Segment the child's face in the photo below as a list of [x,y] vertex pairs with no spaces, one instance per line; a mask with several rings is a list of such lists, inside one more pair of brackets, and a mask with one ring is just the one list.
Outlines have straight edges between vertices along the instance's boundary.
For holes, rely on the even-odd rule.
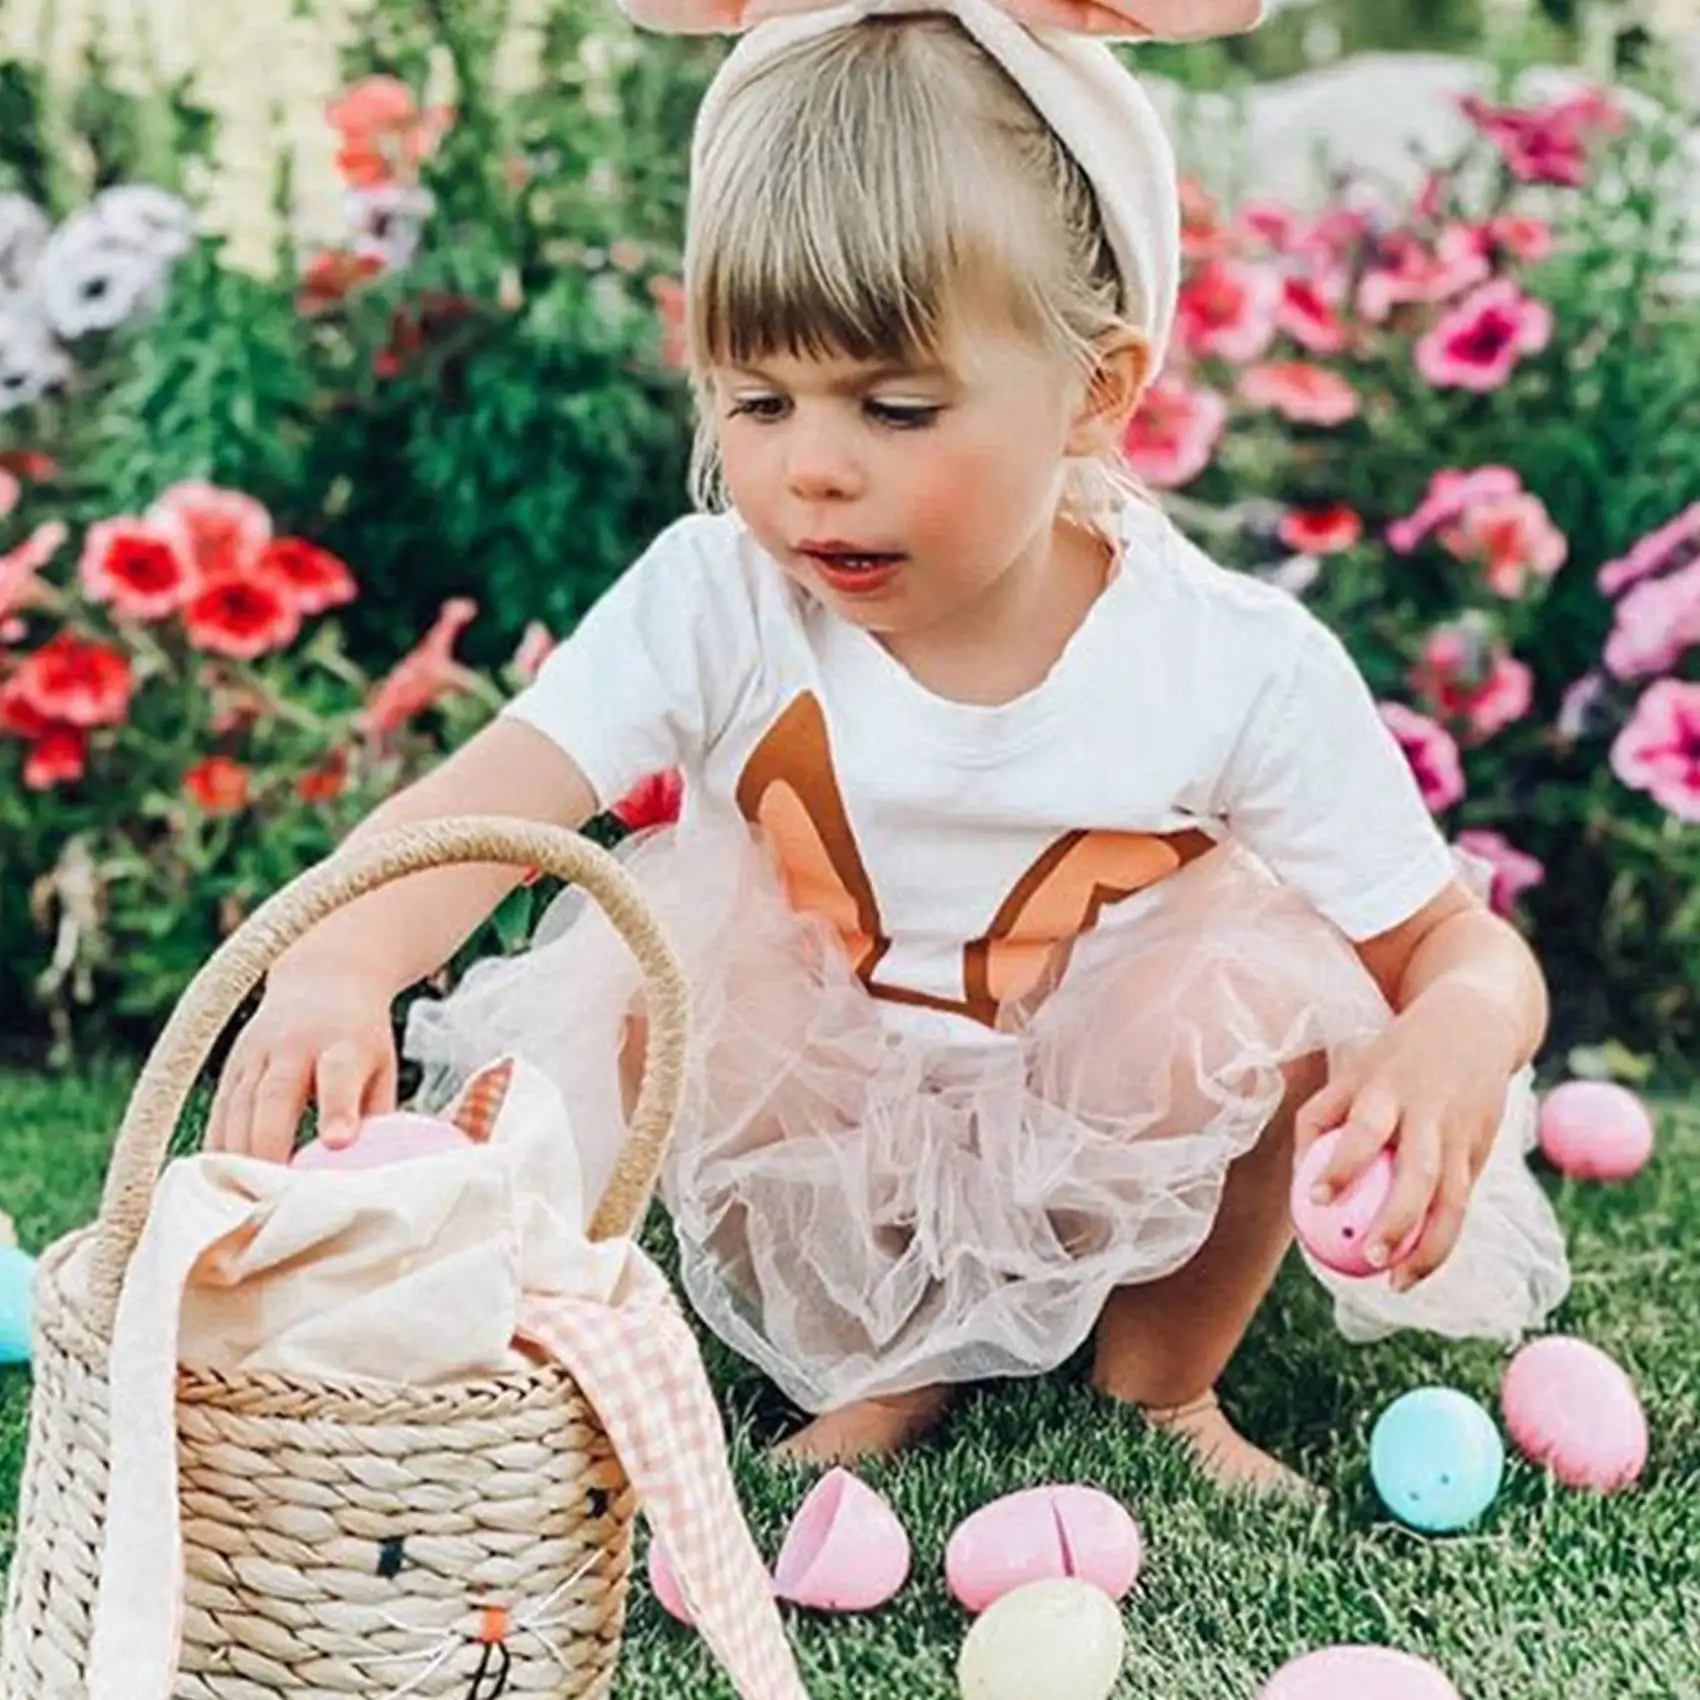
[[[908,636],[948,626],[1012,574],[1048,560],[1066,455],[1096,452],[1103,426],[1079,417],[1086,389],[1079,377],[1014,335],[976,337],[969,359],[952,361],[952,370],[899,371],[848,360],[771,356],[753,369],[715,368],[714,393],[725,479],[731,499],[759,542],[797,583],[845,618],[883,635]],[[815,546],[866,551],[876,561],[835,563],[810,552]]]

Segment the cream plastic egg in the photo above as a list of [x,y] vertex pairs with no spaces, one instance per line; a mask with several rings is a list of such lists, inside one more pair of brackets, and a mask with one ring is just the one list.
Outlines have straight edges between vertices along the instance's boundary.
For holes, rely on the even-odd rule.
[[1118,1607],[1103,1591],[1089,1583],[1068,1577],[1031,1583],[1002,1596],[977,1619],[965,1640],[957,1665],[962,1700],[1107,1700],[1117,1683],[1126,1647],[1125,1629]]

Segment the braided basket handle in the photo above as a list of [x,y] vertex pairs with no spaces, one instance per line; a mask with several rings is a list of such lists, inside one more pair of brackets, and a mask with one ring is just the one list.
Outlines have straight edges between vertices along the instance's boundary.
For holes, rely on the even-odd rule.
[[278,891],[250,914],[202,966],[175,1007],[141,1071],[119,1131],[105,1183],[92,1259],[90,1300],[101,1337],[110,1339],[124,1277],[146,1224],[159,1176],[180,1114],[212,1046],[242,1002],[283,952],[328,914],[380,886],[413,873],[459,863],[501,863],[537,869],[585,888],[638,959],[647,983],[647,1037],[643,1079],[626,1142],[589,1227],[592,1239],[625,1235],[639,1226],[665,1155],[681,1093],[686,1033],[686,987],[680,963],[635,881],[614,858],[577,832],[517,818],[480,815],[420,823],[352,841]]

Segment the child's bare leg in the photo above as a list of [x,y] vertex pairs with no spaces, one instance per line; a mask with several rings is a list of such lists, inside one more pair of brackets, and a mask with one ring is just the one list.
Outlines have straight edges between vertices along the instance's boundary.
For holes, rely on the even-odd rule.
[[1107,1304],[1098,1329],[1094,1383],[1103,1393],[1141,1407],[1150,1420],[1187,1441],[1209,1474],[1225,1484],[1262,1490],[1303,1491],[1307,1485],[1286,1467],[1238,1434],[1216,1403],[1213,1389],[1272,1283],[1292,1237],[1289,1202],[1294,1120],[1299,1106],[1318,1088],[1323,1074],[1321,1059],[1308,1060],[1288,1071],[1288,1091],[1280,1109],[1256,1147],[1230,1167],[1217,1219],[1204,1245],[1188,1264],[1163,1279],[1119,1290]]

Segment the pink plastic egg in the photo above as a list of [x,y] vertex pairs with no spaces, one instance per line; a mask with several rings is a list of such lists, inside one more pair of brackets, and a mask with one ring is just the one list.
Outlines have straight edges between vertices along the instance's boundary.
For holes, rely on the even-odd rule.
[[1296,1169],[1291,1188],[1290,1207],[1296,1233],[1317,1260],[1338,1273],[1361,1278],[1379,1273],[1410,1255],[1420,1241],[1426,1224],[1421,1222],[1411,1229],[1385,1265],[1378,1267],[1366,1257],[1373,1224],[1392,1190],[1395,1172],[1394,1152],[1384,1146],[1354,1181],[1325,1206],[1313,1202],[1310,1191],[1344,1138],[1344,1129],[1324,1134],[1314,1143]]
[[1059,1484],[1014,1492],[983,1507],[961,1523],[948,1542],[945,1559],[947,1584],[964,1608],[978,1614],[1007,1594],[1037,1581],[1073,1578],[1088,1582],[1118,1601],[1133,1587],[1143,1560],[1143,1546],[1138,1526],[1124,1506],[1100,1490],[1077,1484]]
[[1457,1688],[1438,1668],[1414,1655],[1384,1647],[1357,1645],[1329,1647],[1303,1656],[1285,1665],[1259,1693],[1258,1700],[1364,1700],[1367,1695],[1376,1700],[1460,1700]]
[[1646,1107],[1635,1094],[1617,1083],[1576,1079],[1557,1086],[1545,1096],[1541,1106],[1538,1132],[1541,1149],[1558,1170],[1577,1179],[1618,1180],[1633,1176],[1648,1162],[1654,1147],[1654,1127]]
[[1629,1377],[1608,1355],[1586,1341],[1570,1336],[1548,1336],[1529,1343],[1514,1356],[1503,1377],[1501,1398],[1506,1427],[1516,1445],[1532,1460],[1547,1467],[1565,1485],[1609,1492],[1627,1487],[1640,1476],[1648,1455],[1648,1433],[1643,1409]]
[[912,1551],[906,1531],[885,1499],[850,1472],[837,1467],[826,1474],[806,1498],[788,1532],[775,1566],[773,1579],[775,1595],[794,1604],[819,1611],[852,1612],[872,1610],[894,1597],[908,1578]]
[[292,1168],[360,1170],[462,1150],[474,1143],[457,1126],[443,1119],[410,1111],[399,1111],[363,1118],[353,1143],[338,1150],[316,1139],[293,1155]]

